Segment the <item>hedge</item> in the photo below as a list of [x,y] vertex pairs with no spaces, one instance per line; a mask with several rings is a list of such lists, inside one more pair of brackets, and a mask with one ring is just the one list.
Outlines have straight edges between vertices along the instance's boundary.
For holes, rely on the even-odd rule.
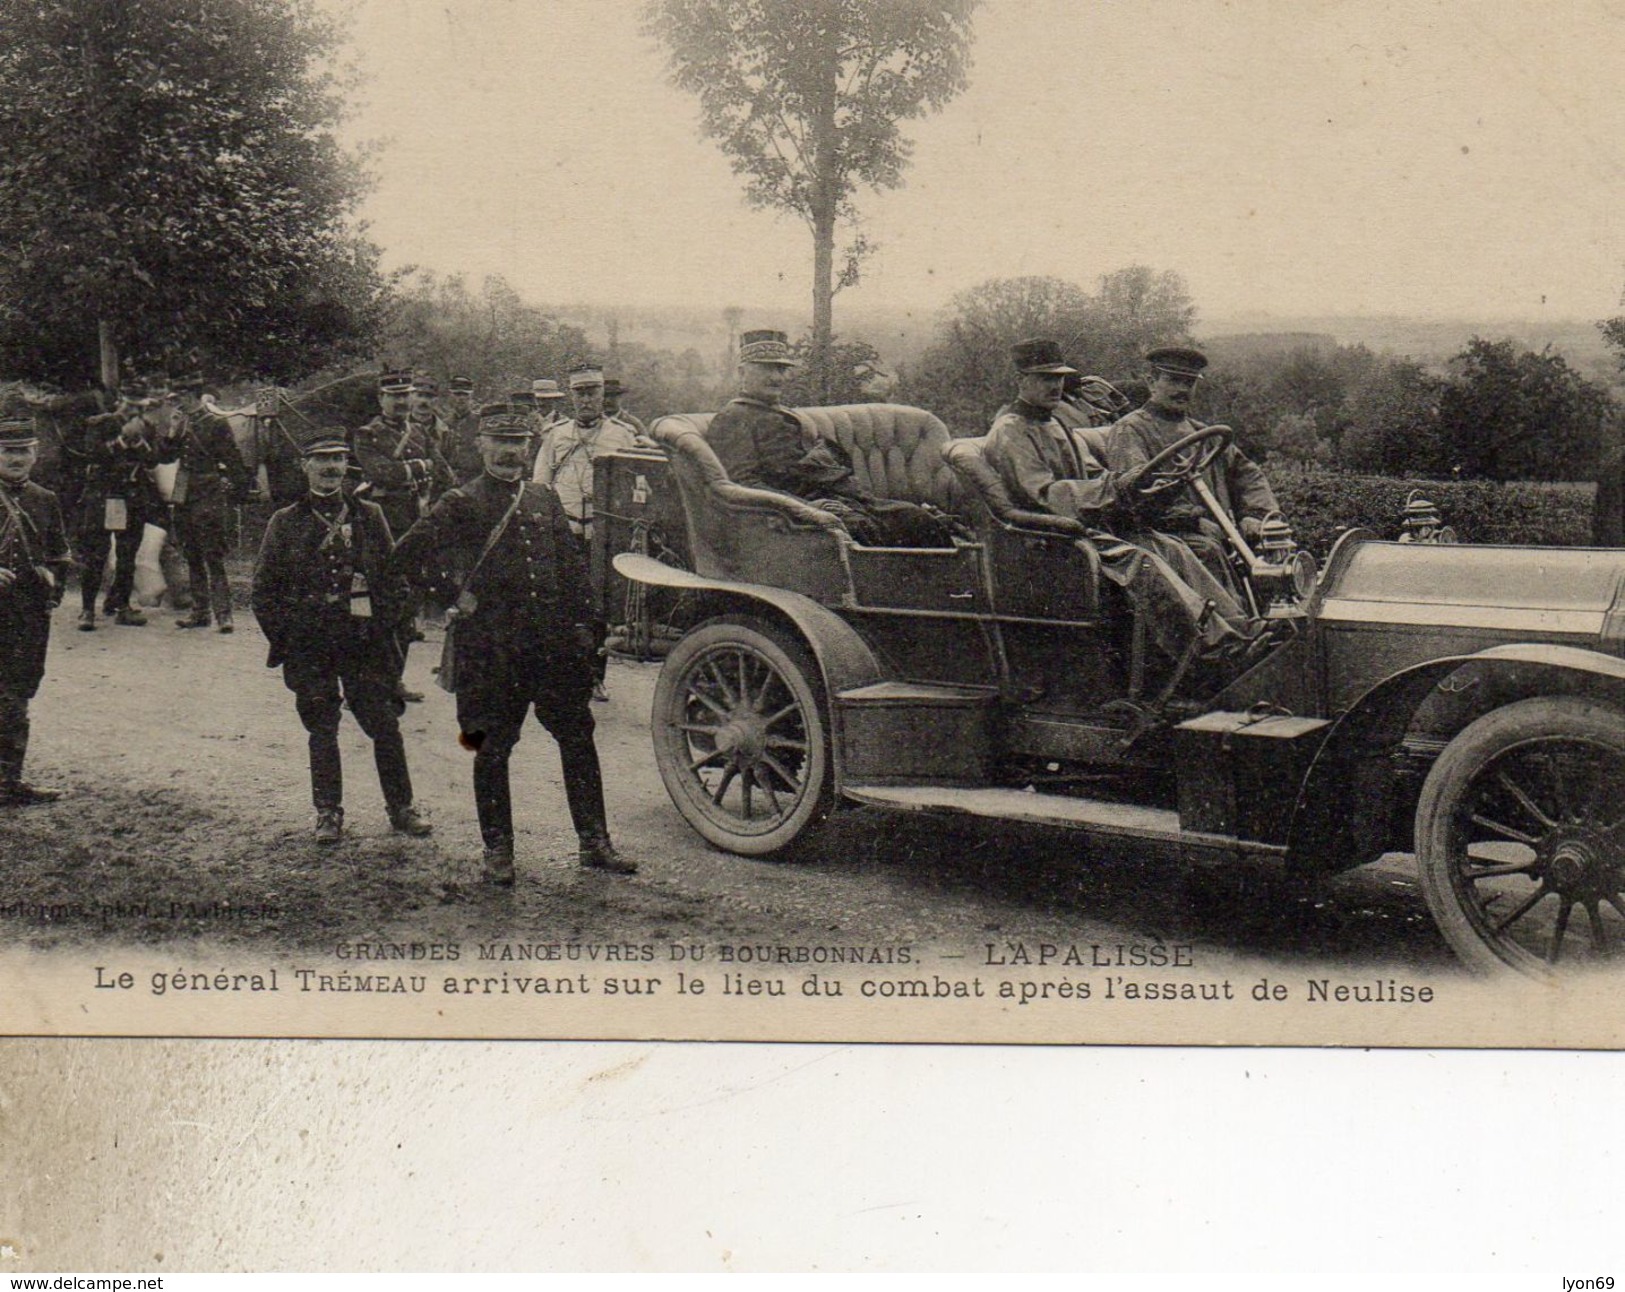
[[1414,490],[1434,501],[1444,522],[1455,529],[1458,540],[1464,543],[1575,546],[1590,544],[1593,484],[1544,483],[1507,483],[1479,480],[1459,481],[1363,476],[1313,466],[1273,463],[1266,470],[1299,545],[1323,559],[1340,532],[1361,525],[1384,538],[1398,538],[1404,504]]

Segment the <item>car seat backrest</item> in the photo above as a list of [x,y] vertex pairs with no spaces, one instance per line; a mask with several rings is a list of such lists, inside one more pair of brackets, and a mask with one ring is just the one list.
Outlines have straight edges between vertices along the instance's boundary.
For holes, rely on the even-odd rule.
[[987,437],[953,439],[943,446],[943,455],[949,467],[963,484],[966,493],[978,499],[987,513],[1004,524],[1072,535],[1082,535],[1086,528],[1074,518],[1027,510],[1015,503],[998,472],[986,457]]
[[795,412],[821,436],[839,443],[850,457],[860,484],[879,497],[932,504],[944,510],[954,510],[960,493],[955,474],[944,462],[943,450],[950,437],[942,421],[926,410],[898,404],[860,404],[802,408]]

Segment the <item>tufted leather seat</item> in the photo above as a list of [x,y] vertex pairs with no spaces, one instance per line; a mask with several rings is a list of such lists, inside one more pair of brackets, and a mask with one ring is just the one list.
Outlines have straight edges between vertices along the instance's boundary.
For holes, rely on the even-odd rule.
[[986,459],[987,436],[952,440],[943,446],[943,455],[950,468],[964,484],[967,493],[978,500],[987,514],[1006,525],[1076,536],[1085,535],[1086,527],[1075,518],[1021,508],[1014,502],[997,470]]
[[[835,441],[850,455],[859,484],[878,497],[932,504],[946,511],[955,511],[963,493],[956,476],[943,459],[943,452],[950,439],[945,424],[927,410],[892,404],[859,404],[797,409],[796,413],[822,437]],[[671,420],[686,423],[703,436],[714,414],[674,414]]]

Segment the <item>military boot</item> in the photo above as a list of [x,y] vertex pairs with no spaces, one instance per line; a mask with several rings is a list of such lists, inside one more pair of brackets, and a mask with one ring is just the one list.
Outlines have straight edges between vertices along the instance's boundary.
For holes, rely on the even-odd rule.
[[195,606],[189,615],[175,621],[175,627],[179,629],[194,629],[207,628],[211,626],[211,615],[206,606]]
[[512,887],[516,880],[514,861],[514,845],[511,839],[486,842],[484,849],[482,877],[486,882],[498,887]]
[[231,634],[234,630],[234,625],[231,609],[220,611],[217,617],[217,631],[222,634]]
[[434,827],[414,804],[407,804],[387,809],[392,828],[395,832],[414,837],[423,837],[432,833]]
[[96,631],[96,613],[94,608],[88,607],[82,610],[78,618],[78,630],[84,632]]
[[579,857],[580,865],[584,868],[602,870],[610,873],[626,875],[635,874],[638,869],[636,863],[618,853],[606,832],[581,836]]
[[315,842],[325,845],[338,843],[342,837],[344,813],[342,807],[319,808],[313,835]]
[[114,621],[117,625],[126,626],[142,627],[148,625],[148,619],[142,612],[126,605],[118,609],[114,615]]
[[64,793],[61,789],[34,785],[19,779],[0,781],[0,806],[9,807],[25,807],[55,802],[61,799]]

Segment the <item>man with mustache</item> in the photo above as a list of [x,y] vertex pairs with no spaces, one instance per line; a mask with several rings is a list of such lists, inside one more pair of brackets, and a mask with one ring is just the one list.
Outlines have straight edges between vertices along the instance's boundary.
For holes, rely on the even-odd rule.
[[462,744],[474,751],[473,784],[484,853],[484,879],[501,888],[515,884],[515,841],[508,762],[531,710],[558,744],[565,790],[582,866],[618,874],[634,874],[636,866],[617,852],[608,833],[600,766],[593,739],[591,651],[597,646],[585,554],[553,489],[526,479],[533,429],[528,414],[502,402],[482,409],[479,442],[484,468],[481,475],[448,493],[403,536],[394,554],[393,568],[430,601],[448,608],[458,656],[454,678],[440,677],[455,693]]
[[344,493],[350,455],[346,432],[333,428],[315,431],[302,442],[302,466],[309,488],[305,497],[272,515],[255,568],[252,597],[254,612],[270,644],[266,667],[282,666],[285,685],[295,694],[297,712],[309,735],[309,765],[318,844],[338,843],[344,818],[338,727],[346,702],[373,745],[375,763],[391,827],[410,836],[428,835],[432,828],[416,807],[398,719],[405,708],[397,690],[399,632],[407,612],[405,589],[387,567],[393,544],[381,507]]

